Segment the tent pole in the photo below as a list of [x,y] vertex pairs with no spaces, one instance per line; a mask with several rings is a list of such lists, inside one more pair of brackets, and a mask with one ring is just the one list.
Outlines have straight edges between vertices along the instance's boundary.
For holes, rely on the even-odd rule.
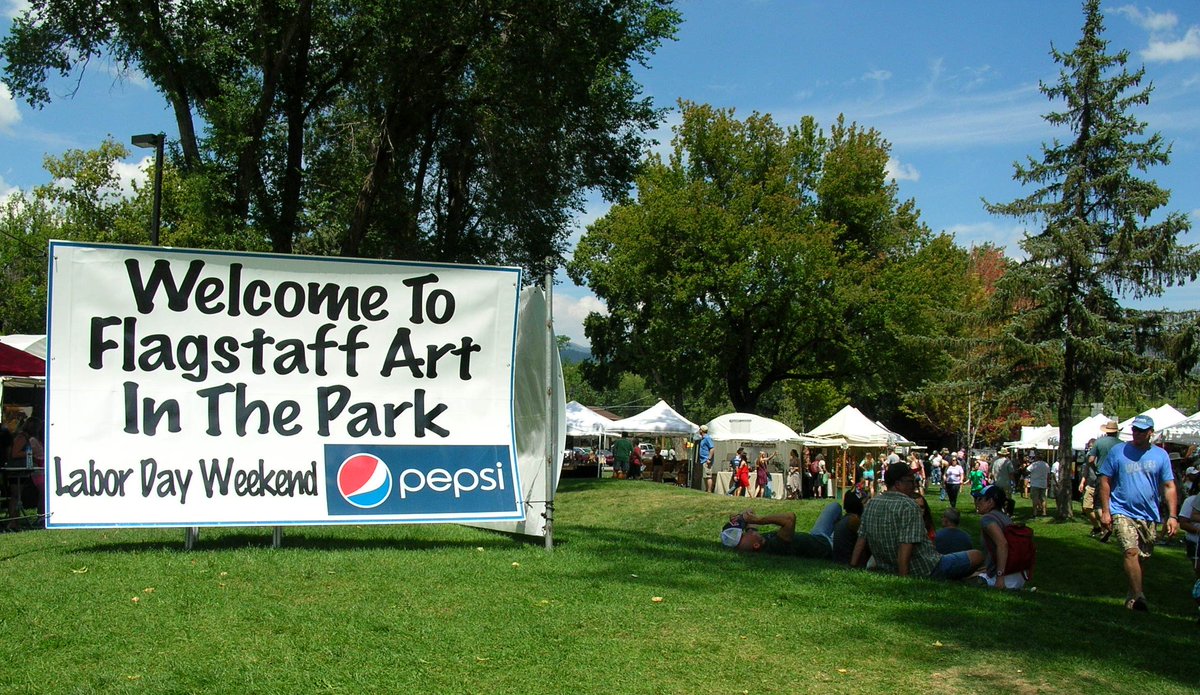
[[553,277],[548,271],[544,279],[544,290],[547,309],[546,338],[546,359],[545,368],[547,431],[544,514],[545,520],[545,549],[549,551],[553,550],[553,517],[555,486],[554,482],[555,466],[555,449],[557,449],[556,426],[557,418],[554,408],[554,399],[555,387],[553,382],[552,351],[557,349],[554,333],[552,295]]

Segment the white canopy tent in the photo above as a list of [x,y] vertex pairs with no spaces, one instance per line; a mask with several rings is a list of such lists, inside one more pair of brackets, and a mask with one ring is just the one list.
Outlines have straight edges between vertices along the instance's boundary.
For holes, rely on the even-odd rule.
[[694,435],[698,430],[698,426],[675,411],[665,401],[660,400],[657,404],[640,413],[630,417],[607,423],[605,429],[609,434],[618,433],[630,433],[669,436]]
[[1163,442],[1185,445],[1200,445],[1200,411],[1172,425],[1159,429],[1157,433]]
[[1072,449],[1078,451],[1086,449],[1088,441],[1092,439],[1097,439],[1104,435],[1101,430],[1104,424],[1110,420],[1109,416],[1100,413],[1084,419],[1072,427]]
[[901,444],[904,438],[873,422],[853,406],[848,405],[806,434],[810,436],[827,439],[832,438],[842,438],[850,447],[882,447],[894,444]]
[[[1159,432],[1186,419],[1188,417],[1167,403],[1158,407],[1147,410],[1139,414],[1151,417],[1155,425],[1155,431]],[[1119,437],[1123,440],[1128,441],[1132,440],[1132,423],[1133,417],[1119,423]]]
[[1051,444],[1049,439],[1058,437],[1058,427],[1049,424],[1041,426],[1022,426],[1020,439],[1004,443],[1005,446],[1016,449],[1057,450],[1057,444]]
[[566,427],[568,436],[601,436],[605,434],[607,426],[611,421],[576,401],[572,401],[566,404]]
[[[728,462],[737,448],[744,447],[749,461],[752,465],[762,450],[775,454],[775,464],[786,468],[788,447],[797,448],[814,439],[799,434],[785,424],[772,419],[748,413],[735,412],[717,417],[706,424],[714,443],[714,461],[717,472],[717,489],[724,490],[729,488],[731,472],[728,467]],[[774,498],[783,500],[786,496],[784,473],[771,473],[771,486]],[[752,477],[752,494],[754,489],[754,482]]]
[[716,441],[727,441],[734,440],[741,441],[774,443],[783,442],[802,442],[804,438],[785,424],[769,418],[747,413],[730,413],[714,419],[707,423],[710,435]]

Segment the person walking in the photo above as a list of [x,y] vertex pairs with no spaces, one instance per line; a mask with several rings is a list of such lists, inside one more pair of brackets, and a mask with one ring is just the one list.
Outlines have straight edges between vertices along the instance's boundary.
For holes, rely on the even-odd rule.
[[1153,418],[1140,414],[1132,421],[1132,441],[1113,446],[1099,468],[1098,491],[1102,527],[1113,531],[1123,552],[1123,566],[1128,583],[1125,605],[1127,609],[1144,612],[1149,610],[1143,590],[1143,575],[1142,560],[1152,555],[1155,539],[1155,526],[1161,522],[1160,504],[1165,504],[1168,512],[1165,524],[1168,538],[1178,532],[1177,503],[1173,471],[1166,451],[1151,443],[1154,427]]
[[965,473],[959,459],[955,456],[951,461],[949,465],[944,472],[943,477],[943,486],[947,494],[951,508],[957,508],[957,501]]

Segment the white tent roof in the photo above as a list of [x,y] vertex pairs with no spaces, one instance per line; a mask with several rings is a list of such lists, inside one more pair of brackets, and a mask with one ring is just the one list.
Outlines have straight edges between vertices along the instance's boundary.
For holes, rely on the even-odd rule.
[[643,412],[625,419],[610,422],[605,426],[608,433],[621,432],[644,434],[669,435],[692,435],[698,431],[698,426],[685,418],[674,410],[665,401],[661,401]]
[[567,432],[568,436],[598,436],[604,434],[607,426],[611,421],[576,401],[571,401],[565,406]]
[[[1155,431],[1159,432],[1186,419],[1185,415],[1169,404],[1164,404],[1158,407],[1150,409],[1139,414],[1151,417],[1155,425]],[[1120,431],[1118,436],[1122,439],[1128,441],[1132,439],[1132,425],[1133,417],[1119,423]]]
[[20,350],[27,352],[45,360],[47,353],[46,337],[44,334],[38,335],[30,335],[14,334],[10,335],[0,336],[0,342]]
[[1051,437],[1058,437],[1058,427],[1048,424],[1040,427],[1022,426],[1021,431],[1021,436],[1019,440],[1010,442],[1005,442],[1005,446],[1017,449],[1035,449],[1052,450],[1057,449],[1057,445],[1050,444]]
[[1086,448],[1089,440],[1096,438],[1100,438],[1103,434],[1101,428],[1110,418],[1106,415],[1100,413],[1084,419],[1072,427],[1072,450],[1082,450]]
[[1163,442],[1188,445],[1195,445],[1200,444],[1200,412],[1197,413],[1181,421],[1157,431]]
[[804,438],[786,425],[775,420],[752,414],[736,412],[720,416],[707,423],[710,436],[717,441],[726,441],[735,440],[739,441],[772,442],[790,441],[801,442]]
[[903,438],[873,422],[851,405],[847,405],[837,413],[806,434],[816,437],[839,437],[845,440],[849,445],[859,447],[881,447],[902,442]]

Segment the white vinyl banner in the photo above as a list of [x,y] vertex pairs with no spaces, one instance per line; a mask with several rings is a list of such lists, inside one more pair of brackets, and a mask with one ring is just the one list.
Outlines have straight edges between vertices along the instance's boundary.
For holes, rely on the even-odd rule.
[[271,525],[523,521],[516,461],[512,395],[515,334],[521,275],[516,268],[440,265],[50,242],[46,487],[48,527]]

